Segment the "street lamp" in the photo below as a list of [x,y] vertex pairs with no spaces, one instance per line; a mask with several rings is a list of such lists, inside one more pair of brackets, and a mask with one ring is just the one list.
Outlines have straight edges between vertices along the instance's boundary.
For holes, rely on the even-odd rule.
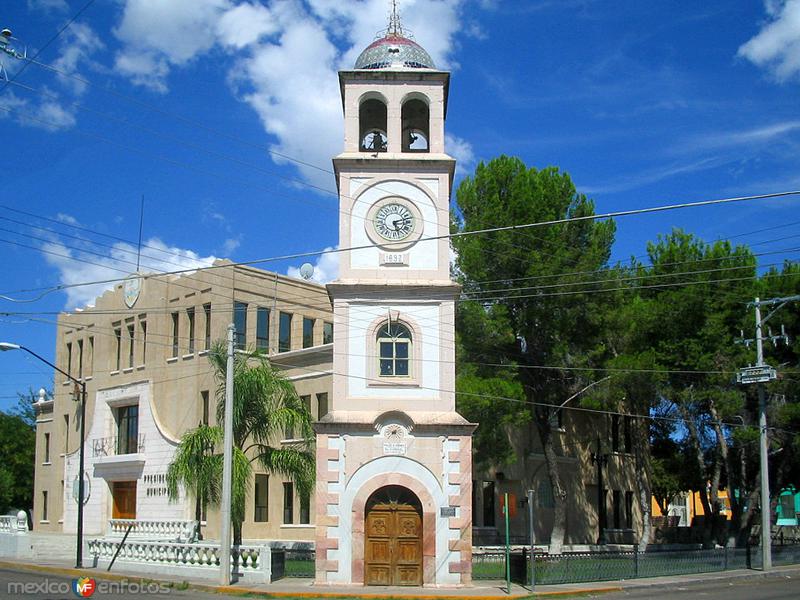
[[0,351],[23,350],[54,369],[65,376],[77,386],[80,386],[80,440],[78,496],[77,535],[76,568],[83,568],[82,556],[83,552],[83,518],[84,496],[84,466],[85,444],[85,417],[86,395],[86,384],[72,376],[30,349],[21,345],[5,342],[0,342]]

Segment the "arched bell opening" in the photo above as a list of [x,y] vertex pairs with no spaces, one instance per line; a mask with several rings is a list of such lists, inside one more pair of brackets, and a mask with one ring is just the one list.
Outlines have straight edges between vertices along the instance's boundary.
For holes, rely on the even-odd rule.
[[364,585],[423,585],[423,519],[422,504],[417,496],[410,489],[397,485],[390,485],[378,489],[370,496],[365,505],[364,570]]
[[368,98],[361,103],[359,109],[359,122],[360,134],[359,141],[360,151],[365,152],[386,152],[388,142],[387,129],[387,106],[381,99],[375,98]]
[[402,152],[429,152],[430,148],[430,113],[428,104],[424,101],[418,98],[412,98],[403,103],[401,116],[402,120]]

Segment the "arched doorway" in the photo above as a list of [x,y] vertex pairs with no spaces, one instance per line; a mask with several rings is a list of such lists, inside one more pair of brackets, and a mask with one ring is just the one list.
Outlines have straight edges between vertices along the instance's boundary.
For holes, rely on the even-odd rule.
[[364,581],[366,585],[422,585],[423,558],[422,537],[422,509],[421,502],[414,493],[402,486],[385,486],[375,491],[367,501],[365,509],[365,522]]

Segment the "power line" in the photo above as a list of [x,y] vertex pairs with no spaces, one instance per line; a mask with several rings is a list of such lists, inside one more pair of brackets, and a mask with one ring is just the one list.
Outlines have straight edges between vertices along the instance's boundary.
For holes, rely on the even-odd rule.
[[[800,191],[789,191],[772,193],[675,204],[648,208],[573,217],[537,222],[458,232],[421,238],[418,242],[426,242],[472,236],[503,231],[514,231],[574,222],[643,214],[713,205],[800,195]],[[250,266],[270,262],[289,260],[349,252],[374,248],[373,243],[351,247],[328,249],[281,255],[265,258],[230,263],[235,266]],[[230,265],[212,265],[207,267],[182,269],[155,275],[144,274],[144,278],[160,277],[166,275],[176,275],[199,270],[210,270]],[[73,284],[73,288],[79,285],[93,285],[99,282],[85,282],[81,284]],[[388,242],[384,246],[391,248],[398,243]],[[124,279],[120,277],[117,281]]]

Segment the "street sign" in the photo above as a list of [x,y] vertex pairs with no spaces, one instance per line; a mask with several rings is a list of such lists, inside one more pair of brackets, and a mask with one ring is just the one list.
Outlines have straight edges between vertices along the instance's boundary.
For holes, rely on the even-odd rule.
[[777,378],[777,374],[775,369],[768,365],[762,365],[760,366],[753,366],[740,369],[739,373],[737,373],[737,382],[743,384],[763,383],[768,382]]

